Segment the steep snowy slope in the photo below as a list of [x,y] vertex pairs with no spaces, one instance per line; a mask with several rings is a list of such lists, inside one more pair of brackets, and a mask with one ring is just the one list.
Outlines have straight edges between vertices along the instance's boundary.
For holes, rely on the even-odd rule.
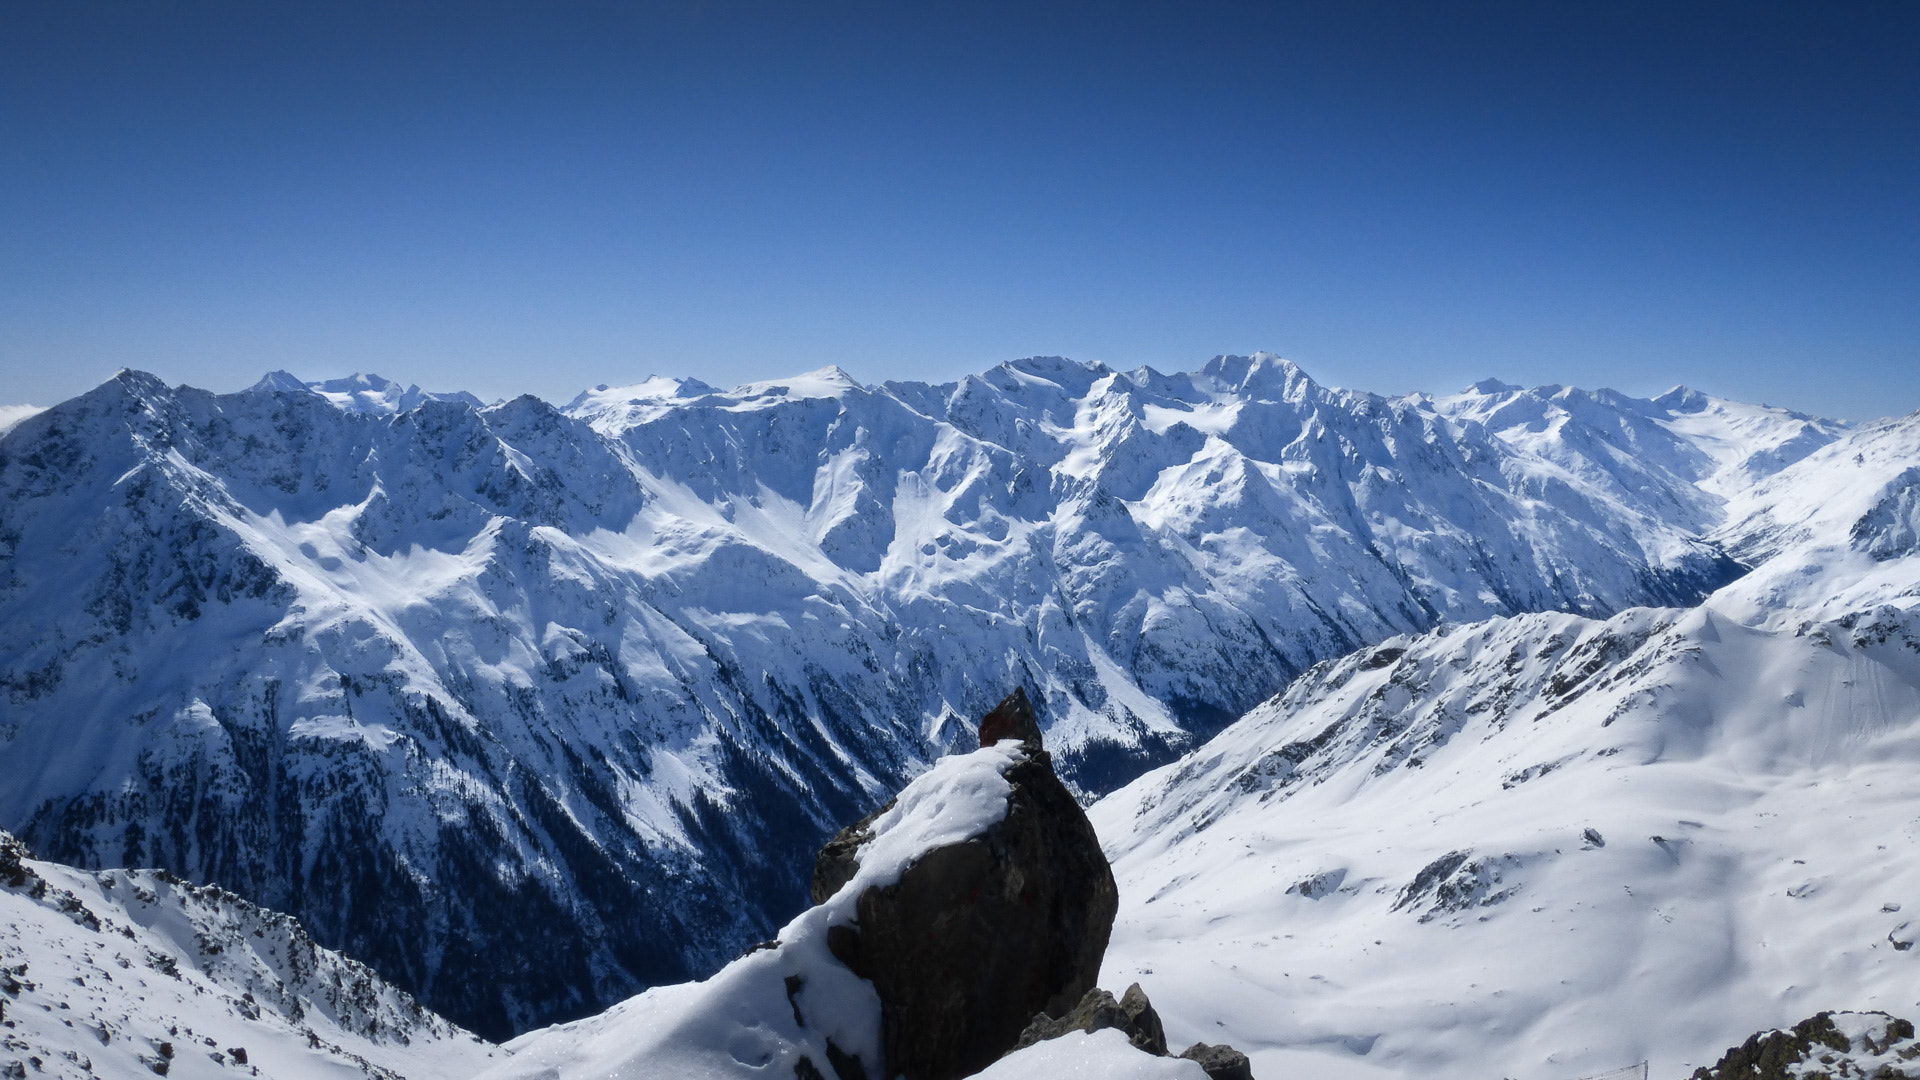
[[1732,499],[1729,522],[1715,537],[1757,570],[1713,597],[1714,606],[1745,622],[1785,627],[1887,602],[1909,607],[1920,598],[1920,468],[1920,414],[1876,423],[1821,449]]
[[1758,1028],[1787,1024],[1822,1008],[1920,1008],[1920,881],[1920,613],[1886,606],[1788,630],[1745,627],[1708,607],[1687,611],[1642,609],[1602,622],[1558,613],[1517,617],[1398,639],[1317,668],[1183,762],[1149,774],[1091,809],[1121,882],[1122,905],[1103,982],[1149,979],[1171,1039],[1221,1037],[1250,1052],[1261,1075],[1480,1077],[1562,1080],[1650,1059],[1653,1076],[1682,1076]]
[[148,870],[83,871],[26,857],[15,838],[0,832],[0,1029],[0,1075],[79,1078],[161,1075],[177,1078],[267,1076],[292,1080],[352,1077],[465,1080],[493,1060],[494,1048],[427,1011],[364,966],[317,946],[295,921],[213,888],[191,886],[169,875]]
[[1317,661],[1439,623],[1543,609],[1603,615],[1640,603],[1692,603],[1738,570],[1670,509],[1700,498],[1684,477],[1575,468],[1416,399],[1324,389],[1286,361],[1255,355],[1172,376],[1040,358],[951,384],[863,387],[836,370],[721,392],[688,379],[590,391],[562,412],[529,397],[486,408],[365,377],[314,386],[276,375],[243,394],[211,395],[132,373],[18,424],[0,444],[0,820],[48,855],[83,866],[158,865],[298,915],[320,940],[364,959],[439,1010],[488,1036],[594,1010],[643,986],[707,973],[801,907],[803,853],[941,752],[968,742],[950,718],[981,713],[1015,683],[1032,688],[1068,779],[1098,793],[1195,743]]

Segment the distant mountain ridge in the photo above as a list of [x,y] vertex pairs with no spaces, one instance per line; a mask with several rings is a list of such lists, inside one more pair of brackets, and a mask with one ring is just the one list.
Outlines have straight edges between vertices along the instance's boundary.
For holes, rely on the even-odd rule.
[[1092,795],[1190,748],[1318,662],[1433,626],[1551,610],[1603,618],[1636,605],[1690,605],[1735,578],[1740,493],[1847,436],[1846,425],[1682,392],[1651,401],[1553,388],[1391,398],[1323,387],[1284,359],[1256,353],[1174,375],[1033,357],[949,384],[860,384],[836,368],[728,390],[670,378],[586,392],[562,410],[528,396],[490,406],[367,377],[315,385],[276,375],[237,395],[171,387],[137,371],[21,422],[0,440],[0,768],[0,821],[50,856],[82,865],[160,865],[298,915],[321,941],[364,959],[432,1007],[490,1037],[596,1010],[644,985],[704,975],[805,903],[795,860],[940,753],[969,745],[963,724],[1017,684],[1032,689],[1065,777]]
[[389,415],[410,411],[426,400],[461,403],[480,409],[487,403],[465,391],[447,393],[425,392],[416,385],[401,386],[377,375],[359,373],[340,379],[317,381],[304,381],[283,370],[276,370],[263,377],[251,390],[290,393],[313,393],[345,411]]

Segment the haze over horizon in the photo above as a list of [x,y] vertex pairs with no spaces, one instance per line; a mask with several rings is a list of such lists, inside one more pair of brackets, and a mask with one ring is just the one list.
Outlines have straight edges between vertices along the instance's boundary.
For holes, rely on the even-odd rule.
[[0,16],[0,348],[0,405],[64,401],[128,366],[213,390],[239,390],[275,368],[318,380],[369,371],[429,389],[566,400],[587,387],[675,374],[725,386],[838,364],[862,381],[946,380],[1029,354],[1190,371],[1217,353],[1277,352],[1325,383],[1385,393],[1453,391],[1483,377],[1657,394],[1679,382],[1716,395],[1860,421],[1920,407],[1920,68],[1920,11],[1902,6],[1476,4],[1471,10],[1378,3],[1277,8],[1249,5],[833,5],[809,10],[721,2],[577,7],[561,17],[520,5],[195,5],[183,10],[96,3],[13,5]]

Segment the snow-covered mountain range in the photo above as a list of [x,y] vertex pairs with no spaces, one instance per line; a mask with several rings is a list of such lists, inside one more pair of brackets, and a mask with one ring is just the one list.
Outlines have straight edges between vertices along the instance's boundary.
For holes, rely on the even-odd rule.
[[[602,1008],[641,987],[708,973],[802,907],[808,852],[942,753],[971,745],[964,725],[1017,683],[1033,691],[1064,774],[1090,797],[1176,758],[1317,665],[1400,638],[1498,619],[1632,622],[1713,596],[1733,620],[1774,633],[1802,607],[1829,621],[1901,593],[1914,524],[1914,431],[1897,423],[1864,429],[1679,390],[1657,399],[1485,383],[1453,397],[1385,397],[1322,387],[1286,361],[1256,354],[1173,376],[1040,358],[953,383],[861,385],[835,369],[723,392],[688,379],[594,389],[561,409],[528,397],[491,406],[364,378],[309,385],[276,373],[246,392],[218,396],[127,371],[91,393],[19,421],[0,442],[0,820],[50,857],[85,866],[156,865],[280,909],[460,1022],[494,1037]],[[1843,564],[1858,571],[1843,603],[1811,581]],[[1825,475],[1848,461],[1859,475],[1843,491]]]

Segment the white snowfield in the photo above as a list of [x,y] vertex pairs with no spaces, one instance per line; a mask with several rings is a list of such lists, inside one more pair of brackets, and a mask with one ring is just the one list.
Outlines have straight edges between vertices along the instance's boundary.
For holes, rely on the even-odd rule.
[[18,1067],[5,1075],[87,1080],[163,1075],[179,1080],[258,1076],[296,1080],[466,1080],[486,1065],[495,1048],[422,1008],[362,965],[316,945],[293,920],[212,888],[196,887],[151,870],[111,870],[94,874],[28,858],[19,886],[0,878],[0,1003],[7,1024],[0,1032],[0,1068]]
[[[856,900],[867,888],[891,885],[922,854],[981,834],[1005,818],[1011,787],[1002,774],[1025,754],[1019,743],[1009,741],[941,760],[909,784],[870,827],[871,837],[858,848],[858,873],[827,901],[804,912],[780,931],[777,939],[742,956],[705,981],[651,989],[594,1017],[529,1033],[501,1047],[507,1060],[482,1075],[482,1080],[744,1080],[792,1077],[804,1057],[824,1076],[836,1075],[828,1054],[828,1043],[863,1062],[868,1076],[881,1075],[880,1002],[871,984],[853,974],[827,950],[827,928],[856,923]],[[1121,1041],[1128,1054],[1143,1056]]]
[[[1258,1076],[1568,1079],[1647,1061],[1653,1077],[1681,1078],[1753,1033],[1836,1008],[1920,1014],[1920,749],[1920,612],[1912,604],[1917,561],[1911,541],[1879,562],[1829,556],[1887,533],[1853,529],[1901,496],[1849,499],[1853,478],[1809,459],[1802,484],[1772,503],[1776,517],[1805,522],[1824,491],[1835,516],[1781,542],[1779,555],[1825,574],[1805,595],[1857,595],[1867,606],[1841,614],[1828,605],[1802,620],[1777,610],[1746,626],[1755,594],[1744,580],[1695,610],[1637,609],[1604,621],[1553,613],[1501,619],[1392,640],[1316,669],[1193,754],[1100,801],[1089,812],[1115,863],[1122,904],[1102,984],[1144,983],[1174,1041],[1227,1041],[1251,1055]],[[1885,428],[1866,431],[1842,457],[1870,470]]]

